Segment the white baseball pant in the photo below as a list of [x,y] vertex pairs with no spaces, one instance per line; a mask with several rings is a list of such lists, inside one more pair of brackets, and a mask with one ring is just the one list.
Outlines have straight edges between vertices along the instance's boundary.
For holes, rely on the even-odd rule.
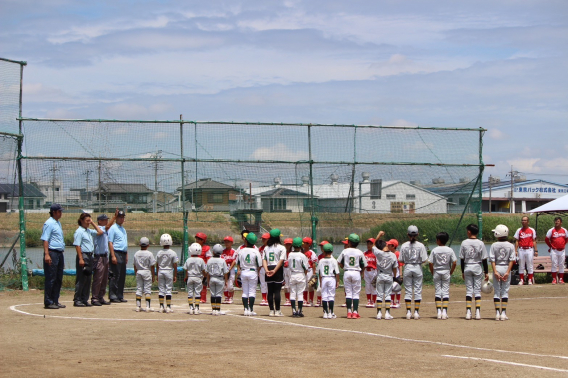
[[533,274],[533,267],[534,249],[532,248],[528,248],[524,249],[519,247],[518,251],[519,265],[519,272],[520,274],[524,274],[525,268],[526,267],[527,274]]
[[466,264],[464,271],[464,279],[466,287],[466,296],[472,297],[472,298],[481,296],[481,289],[482,283],[484,276],[483,269],[481,264]]
[[420,264],[406,264],[404,268],[403,275],[403,281],[405,289],[405,300],[412,300],[413,294],[414,291],[414,301],[423,299],[421,297],[423,282],[423,274],[422,269]]
[[242,295],[243,298],[256,297],[256,291],[258,280],[258,275],[256,271],[250,270],[241,271]]
[[290,280],[290,300],[294,300],[303,301],[303,293],[306,288],[306,281],[307,283],[306,276],[302,273],[296,273],[291,275]]
[[225,284],[223,276],[211,276],[210,280],[209,281],[209,287],[211,295],[211,297],[221,297],[223,293],[223,291]]
[[552,264],[551,269],[552,272],[564,273],[565,259],[565,250],[560,251],[553,249],[551,249],[550,254]]
[[230,292],[234,292],[234,284],[236,276],[235,270],[234,269],[229,272],[229,275],[227,283],[224,289],[226,291]]
[[152,278],[151,272],[148,270],[138,270],[136,276],[137,286],[136,295],[138,296],[142,296],[142,294],[151,294]]
[[187,283],[188,297],[189,298],[200,298],[201,296],[201,292],[203,288],[203,279],[200,277],[188,277]]
[[162,296],[171,295],[172,293],[173,281],[173,270],[168,270],[160,269],[158,273],[158,279],[159,295]]
[[435,297],[443,299],[445,298],[449,298],[450,284],[450,278],[451,278],[449,270],[442,270],[440,271],[434,271],[433,278],[435,289]]
[[[508,298],[508,294],[510,286],[511,275],[509,275],[505,281],[495,279],[493,280],[494,292],[494,298],[499,299]],[[496,265],[496,269],[499,274],[504,275],[508,269],[508,265]]]
[[359,271],[352,270],[348,270],[344,272],[343,282],[344,280],[344,286],[346,298],[355,299],[359,299],[361,288],[361,276]]
[[335,277],[322,277],[321,282],[321,291],[322,301],[334,301],[335,299],[336,285],[336,281]]
[[268,292],[268,288],[267,284],[265,280],[265,272],[264,268],[260,268],[259,281],[260,279],[260,290],[263,294]]
[[291,275],[290,268],[284,268],[284,280],[285,284],[283,288],[284,288],[285,292],[289,293],[290,291],[290,273]]
[[365,286],[365,290],[366,294],[377,295],[377,290],[376,286],[371,283],[373,280],[377,275],[377,271],[378,270],[375,269],[371,270],[365,270],[364,274]]
[[393,277],[391,276],[379,275],[377,278],[376,285],[377,301],[390,300],[390,296],[392,292],[393,282]]

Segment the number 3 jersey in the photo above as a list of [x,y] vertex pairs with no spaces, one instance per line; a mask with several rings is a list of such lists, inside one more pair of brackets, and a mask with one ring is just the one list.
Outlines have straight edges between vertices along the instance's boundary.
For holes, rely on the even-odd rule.
[[337,261],[333,256],[329,258],[322,258],[319,263],[317,269],[318,274],[321,278],[326,277],[335,277],[336,274],[339,274],[339,267]]
[[364,255],[362,251],[358,249],[352,248],[347,248],[342,251],[337,261],[343,265],[344,270],[350,270],[361,271],[361,269],[366,267],[367,263]]
[[493,262],[497,265],[508,265],[512,261],[516,261],[516,256],[514,248],[514,245],[508,242],[502,241],[504,242],[497,242],[492,244],[490,249],[489,256],[489,261]]
[[444,246],[438,246],[432,250],[428,260],[433,266],[433,269],[438,272],[443,274],[450,271],[453,263],[457,261],[457,258],[454,251],[450,247]]

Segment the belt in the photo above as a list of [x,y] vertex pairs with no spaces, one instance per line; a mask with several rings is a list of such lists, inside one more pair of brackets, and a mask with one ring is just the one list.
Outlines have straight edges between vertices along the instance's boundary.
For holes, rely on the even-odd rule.
[[521,249],[532,249],[535,247],[518,247]]
[[91,256],[93,253],[94,252],[81,252],[84,254]]
[[94,255],[98,257],[106,257],[108,254],[109,253],[99,254],[95,253]]
[[52,249],[48,248],[48,251],[55,252],[63,253],[65,251],[63,250]]
[[256,269],[255,268],[251,268],[248,270],[252,271],[256,271]]
[[359,271],[356,269],[344,269],[344,271]]
[[118,250],[114,250],[114,252],[125,253],[127,253],[127,251]]

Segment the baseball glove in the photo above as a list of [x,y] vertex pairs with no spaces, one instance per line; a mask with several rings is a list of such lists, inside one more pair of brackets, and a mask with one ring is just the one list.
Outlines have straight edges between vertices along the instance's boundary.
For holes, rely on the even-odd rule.
[[399,275],[398,277],[394,277],[393,280],[395,282],[402,286],[403,281],[401,277]]
[[375,276],[371,282],[372,287],[373,286],[376,286],[377,276]]
[[309,280],[308,284],[310,288],[316,288],[318,283],[318,280],[316,276],[315,275]]

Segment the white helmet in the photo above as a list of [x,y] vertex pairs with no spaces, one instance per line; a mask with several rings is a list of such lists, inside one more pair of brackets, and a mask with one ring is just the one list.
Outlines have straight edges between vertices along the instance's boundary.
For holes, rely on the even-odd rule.
[[509,230],[507,226],[500,224],[496,226],[496,228],[491,232],[494,232],[495,237],[499,238],[502,237],[508,237],[509,233]]
[[172,246],[173,244],[171,235],[167,234],[163,234],[160,238],[160,245],[163,246]]
[[224,249],[220,244],[215,244],[212,248],[212,253],[217,256],[221,255]]
[[486,294],[489,294],[493,292],[493,284],[490,282],[492,281],[488,281],[484,283],[481,288],[481,291]]
[[201,255],[202,249],[201,245],[197,243],[193,243],[189,248],[190,255],[193,256]]

